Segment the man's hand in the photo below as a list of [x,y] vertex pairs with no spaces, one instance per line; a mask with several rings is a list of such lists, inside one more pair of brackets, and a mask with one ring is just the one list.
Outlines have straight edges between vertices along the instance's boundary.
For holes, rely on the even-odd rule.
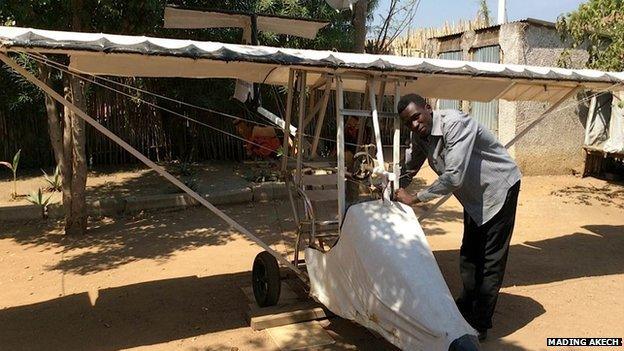
[[403,203],[408,205],[412,205],[418,202],[419,202],[418,198],[415,196],[410,195],[405,189],[401,188],[395,192],[395,200],[396,200]]

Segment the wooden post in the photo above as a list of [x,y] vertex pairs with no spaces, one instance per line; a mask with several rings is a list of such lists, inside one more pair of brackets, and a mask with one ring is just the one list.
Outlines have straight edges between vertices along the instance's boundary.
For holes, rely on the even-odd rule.
[[304,132],[303,124],[305,112],[306,102],[306,82],[307,72],[300,69],[299,80],[299,98],[298,115],[297,138],[297,171],[296,169],[297,182],[301,182],[302,162],[303,152],[304,154],[303,137]]
[[395,115],[393,120],[394,124],[393,143],[393,154],[392,163],[393,161],[392,171],[394,174],[394,179],[392,183],[392,193],[399,189],[399,180],[401,175],[400,162],[400,137],[401,123],[400,118],[398,114],[398,105],[400,98],[400,83],[398,80],[395,84],[394,95],[393,112],[397,115]]
[[291,124],[292,104],[293,93],[294,83],[294,71],[292,68],[289,71],[288,85],[286,111],[284,130],[283,148],[282,165],[282,172],[285,172],[287,168],[287,164],[290,153],[289,151],[290,129]]
[[[359,152],[362,148],[361,146],[363,143],[364,134],[367,123],[367,118],[363,118],[361,116],[358,120],[358,130],[357,143],[356,152]],[[369,84],[368,79],[365,84],[365,90],[363,96],[364,100],[362,104],[362,110],[366,110],[366,107],[365,107],[368,103],[369,88]]]
[[338,192],[338,210],[339,228],[342,223],[344,216],[346,203],[345,184],[345,168],[344,139],[344,119],[341,111],[344,109],[343,92],[343,88],[341,78],[339,75],[335,76],[336,82],[336,126],[337,156],[338,180],[337,184]]
[[381,167],[384,167],[384,161],[382,145],[380,126],[379,122],[377,106],[375,98],[375,89],[377,84],[377,80],[374,76],[371,81],[369,90],[370,90],[369,96],[371,108],[371,114],[373,123],[377,152],[377,160]]
[[325,117],[331,91],[332,80],[330,78],[326,78],[326,84],[324,93],[321,107],[315,130],[311,154],[311,159],[315,159],[317,156],[318,146],[321,132]]

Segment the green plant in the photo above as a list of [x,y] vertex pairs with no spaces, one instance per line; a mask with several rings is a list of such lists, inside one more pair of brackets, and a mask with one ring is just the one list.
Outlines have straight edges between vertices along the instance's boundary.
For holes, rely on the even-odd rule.
[[14,200],[17,196],[17,186],[16,178],[17,170],[19,163],[21,151],[21,149],[16,152],[13,158],[13,162],[11,163],[2,161],[0,163],[10,169],[13,173],[13,191],[11,195]]
[[47,173],[43,170],[42,171],[44,175],[46,181],[49,185],[48,190],[51,191],[61,191],[62,181],[60,175],[60,167],[57,165],[53,174],[50,178]]
[[589,55],[587,63],[587,67],[595,69],[618,71],[624,70],[624,0],[590,0],[579,5],[576,10],[559,17],[557,21],[557,28],[564,42],[570,42],[573,48],[579,48],[586,49]]
[[46,198],[44,198],[41,188],[40,190],[39,188],[37,192],[32,191],[26,199],[35,205],[39,206],[41,210],[42,218],[47,219],[48,217],[48,206],[52,195],[50,195]]

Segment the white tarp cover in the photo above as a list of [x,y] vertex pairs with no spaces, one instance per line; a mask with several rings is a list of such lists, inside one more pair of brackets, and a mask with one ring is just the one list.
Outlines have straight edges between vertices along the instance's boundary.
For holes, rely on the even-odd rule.
[[[196,10],[170,7],[166,6],[164,28],[184,28],[189,29],[235,27],[242,28],[246,31],[251,31],[251,20],[250,15],[239,13],[228,13],[221,11]],[[329,22],[315,21],[311,20],[290,18],[279,16],[257,15],[257,30],[297,36],[310,39],[314,39],[320,29],[326,26]]]
[[605,142],[603,147],[605,152],[610,153],[624,153],[624,107],[624,95],[621,91],[613,94],[612,108],[609,129],[609,139]]
[[591,99],[589,108],[585,134],[585,145],[602,150],[607,153],[624,153],[624,107],[624,93],[620,92],[616,92],[612,94],[601,94]]
[[[589,89],[621,90],[624,82],[624,72],[604,72],[593,70],[574,70],[558,68],[420,58],[385,55],[375,55],[230,44],[211,42],[91,33],[52,31],[15,27],[0,27],[0,51],[32,51],[42,53],[61,53],[71,55],[71,65],[74,70],[100,75],[147,77],[230,78],[259,83],[286,85],[290,68],[297,67],[316,71],[308,74],[307,83],[314,86],[324,73],[359,74],[382,74],[405,78],[401,88],[402,93],[414,92],[429,97],[483,101],[498,99],[513,101],[556,101],[579,85]],[[345,90],[364,91],[366,82],[361,78],[344,77]],[[393,94],[393,84],[388,84],[386,88],[388,93]]]
[[306,262],[311,284],[311,295],[337,315],[356,322],[378,332],[395,345],[404,350],[446,351],[453,340],[468,334],[477,335],[461,315],[455,304],[413,210],[409,206],[394,202],[371,201],[351,206],[347,211],[339,241],[327,254],[310,248],[305,251]]

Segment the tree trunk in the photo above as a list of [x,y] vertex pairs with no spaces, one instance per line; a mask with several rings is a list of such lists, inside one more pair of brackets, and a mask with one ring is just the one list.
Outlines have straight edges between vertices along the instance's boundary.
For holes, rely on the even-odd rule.
[[[63,155],[65,162],[62,171],[63,206],[65,214],[65,234],[76,234],[72,228],[75,228],[72,212],[72,200],[73,196],[72,187],[73,170],[72,139],[72,134],[71,127],[72,123],[71,118],[71,113],[69,109],[65,107],[63,115]],[[64,97],[69,101],[73,101],[69,87],[64,87]]]
[[[86,180],[87,174],[85,144],[86,139],[85,122],[65,107],[64,112],[63,135],[63,153],[64,163],[61,171],[63,180],[63,203],[65,215],[65,234],[72,236],[85,235],[87,222],[86,193]],[[78,77],[68,75],[65,81],[65,97],[81,110],[86,111],[85,86]],[[74,10],[72,17],[72,31],[84,31],[82,20],[83,16],[83,0],[72,0],[71,3]]]
[[[69,206],[70,219],[66,221],[65,231],[67,235],[72,235],[76,236],[85,234],[87,224],[86,187],[87,172],[86,153],[85,147],[86,141],[85,121],[74,113],[69,113],[70,119],[69,123],[66,127],[71,135],[71,166],[72,170],[71,183],[71,205]],[[70,89],[73,104],[81,110],[86,112],[86,104],[84,91],[85,87],[79,78],[70,77]]]
[[[72,144],[71,120],[69,111],[65,108],[62,121],[60,113],[55,101],[49,95],[45,94],[45,102],[49,128],[49,135],[55,158],[61,174],[62,184],[62,199],[65,215],[65,221],[66,235],[70,232],[76,232],[72,213],[71,209],[72,203],[72,152],[71,154]],[[53,85],[50,69],[46,64],[38,64],[40,76],[43,82],[49,86]],[[65,91],[65,97],[71,101],[71,95],[67,89]]]
[[359,0],[355,5],[354,9],[353,20],[353,24],[355,33],[354,44],[354,52],[359,53],[364,53],[365,51],[367,29],[366,26],[366,22],[368,10],[368,0]]
[[[50,141],[53,149],[55,160],[62,173],[64,169],[63,138],[63,128],[58,109],[55,100],[45,93],[45,104],[48,121]],[[49,86],[53,85],[51,74],[49,67],[42,63],[37,64],[41,80]]]

